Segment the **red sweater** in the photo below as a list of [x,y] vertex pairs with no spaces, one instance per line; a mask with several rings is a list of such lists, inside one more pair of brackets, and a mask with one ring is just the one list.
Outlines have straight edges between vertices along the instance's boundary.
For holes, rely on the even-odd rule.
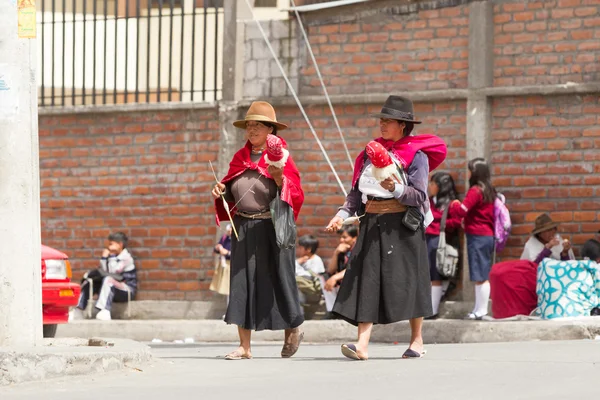
[[494,203],[485,203],[482,190],[477,186],[472,186],[469,190],[462,204],[457,200],[452,203],[450,211],[457,215],[460,218],[464,218],[464,233],[481,236],[494,236]]
[[[431,235],[439,236],[440,232],[440,227],[443,211],[435,206],[433,199],[430,199],[430,209],[433,215],[434,220],[431,223],[426,230],[426,234]],[[446,234],[452,233],[461,227],[461,218],[457,215],[456,211],[450,208],[447,217],[445,230]]]

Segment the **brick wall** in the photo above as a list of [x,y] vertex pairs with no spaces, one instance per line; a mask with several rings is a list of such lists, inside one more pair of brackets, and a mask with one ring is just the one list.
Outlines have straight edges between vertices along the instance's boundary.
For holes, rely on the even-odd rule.
[[208,287],[213,266],[211,250],[216,232],[210,199],[209,188],[214,180],[208,166],[208,160],[216,160],[219,130],[216,110],[83,114],[40,117],[41,214],[43,243],[63,251],[71,257],[75,278],[79,279],[85,271],[96,267],[107,235],[110,231],[124,230],[131,239],[130,248],[139,261],[140,299],[182,299],[197,300],[211,297]]
[[554,84],[572,82],[600,81],[600,2],[596,0],[555,0],[553,1],[504,2],[494,6],[495,38],[494,84],[501,86],[543,84]]
[[[346,23],[340,22],[322,23],[317,19],[312,20],[308,30],[309,38],[329,92],[335,94],[426,90],[460,88],[467,87],[468,63],[468,5],[420,11],[400,17],[382,13],[377,16],[377,22],[358,20]],[[309,58],[303,56],[300,87],[302,95],[322,94],[321,86],[314,67]]]
[[[40,118],[43,242],[68,252],[74,260],[77,275],[94,266],[107,232],[121,227],[133,237],[132,247],[141,260],[141,298],[205,299],[211,296],[207,288],[213,267],[211,249],[216,234],[209,191],[212,180],[206,161],[215,160],[219,131],[216,110],[90,114]],[[495,186],[507,196],[515,226],[503,258],[518,256],[538,214],[546,211],[563,224],[561,228],[578,246],[600,228],[600,168],[599,95],[495,97],[492,103],[492,157]],[[467,87],[469,4],[460,0],[402,2],[380,0],[367,6],[359,5],[306,15],[309,36],[330,94],[381,94]],[[506,86],[599,81],[600,41],[599,33],[600,3],[596,0],[532,0],[528,1],[497,1],[494,8],[495,39],[494,85]],[[306,200],[298,222],[299,234],[314,233],[322,242],[321,255],[326,259],[338,239],[321,231],[344,197],[296,106],[277,106],[278,119],[291,125],[283,134],[301,171]],[[440,134],[449,144],[449,158],[440,169],[452,172],[462,193],[466,183],[466,105],[464,100],[417,102],[415,112],[424,122],[416,132]],[[257,31],[246,25],[244,96],[277,102],[289,94]],[[321,89],[305,47],[293,22],[266,23],[273,44],[302,95],[321,95]],[[367,115],[382,107],[355,95],[348,104],[334,107],[353,158],[371,138],[377,136],[377,121]],[[347,189],[350,185],[351,169],[327,105],[304,103],[307,112]],[[118,179],[124,184],[115,188]]]
[[600,96],[573,96],[502,98],[494,101],[493,122],[493,143],[494,183],[506,196],[512,215],[514,227],[506,252],[506,256],[519,256],[536,217],[544,212],[549,212],[553,219],[561,222],[560,230],[578,247],[600,229],[600,119]]

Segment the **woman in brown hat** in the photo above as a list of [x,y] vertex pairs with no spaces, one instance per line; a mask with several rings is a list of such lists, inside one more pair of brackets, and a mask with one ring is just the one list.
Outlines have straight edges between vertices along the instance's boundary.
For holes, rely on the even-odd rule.
[[425,228],[432,220],[427,193],[429,171],[435,169],[445,158],[446,146],[443,140],[431,135],[411,136],[414,125],[421,123],[413,116],[413,104],[409,99],[399,96],[390,96],[379,114],[381,137],[375,140],[391,158],[396,167],[392,169],[395,176],[401,176],[401,182],[390,178],[382,180],[375,162],[368,155],[372,149],[381,147],[372,143],[367,146],[368,151],[361,152],[356,161],[352,188],[344,204],[325,229],[330,232],[337,232],[345,221],[356,213],[360,218],[360,233],[354,248],[332,312],[352,324],[358,326],[358,343],[342,345],[342,355],[355,360],[366,360],[368,356],[368,345],[373,324],[387,324],[403,320],[410,320],[411,336],[409,347],[403,354],[402,358],[420,358],[424,353],[421,329],[423,318],[432,315],[429,263],[425,238]]
[[559,223],[553,221],[549,215],[545,213],[537,217],[535,221],[535,226],[528,241],[526,243],[523,252],[521,256],[521,260],[530,260],[537,264],[545,258],[552,258],[558,260],[564,260],[575,259],[573,251],[571,249],[571,242],[567,239],[562,239],[557,233]]
[[[232,214],[236,234],[232,236],[230,283],[230,297],[225,319],[225,323],[237,325],[241,345],[225,357],[231,360],[248,359],[252,358],[250,346],[251,330],[285,330],[285,342],[281,353],[281,357],[291,357],[297,350],[303,337],[299,327],[304,321],[295,279],[295,249],[279,249],[270,212],[270,204],[279,192],[281,200],[291,207],[297,219],[304,197],[300,182],[299,172],[287,150],[285,141],[276,135],[288,126],[277,121],[273,107],[267,102],[257,101],[251,105],[244,120],[234,122],[233,126],[246,130],[247,142],[233,157],[227,176],[212,189],[218,221],[228,219],[227,211],[221,197],[222,193]],[[278,159],[275,167],[267,154],[267,142],[280,144],[279,156],[270,156]]]

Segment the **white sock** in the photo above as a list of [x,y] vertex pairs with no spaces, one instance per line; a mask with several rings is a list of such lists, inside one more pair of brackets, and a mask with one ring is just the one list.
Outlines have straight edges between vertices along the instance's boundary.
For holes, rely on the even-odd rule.
[[445,295],[449,286],[450,282],[449,280],[445,280],[443,281],[442,282],[442,296]]
[[480,302],[480,295],[479,286],[475,285],[474,287],[475,295],[475,302],[473,310],[472,310],[471,314],[476,314],[477,309],[478,310]]
[[440,302],[443,292],[442,286],[432,286],[431,289],[431,293],[432,305],[433,313],[434,315],[438,314]]
[[478,316],[482,316],[487,315],[488,311],[488,306],[490,294],[490,286],[489,281],[487,281],[480,285],[476,285],[475,289],[476,293],[476,307],[474,313]]

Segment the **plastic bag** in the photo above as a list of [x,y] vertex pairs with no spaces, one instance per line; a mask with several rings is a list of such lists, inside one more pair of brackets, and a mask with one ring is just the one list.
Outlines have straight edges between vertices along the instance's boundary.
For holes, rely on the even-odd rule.
[[275,198],[270,202],[270,208],[271,216],[275,230],[277,246],[281,249],[289,249],[295,247],[296,239],[296,227],[293,210],[289,204],[282,200],[281,200],[279,191],[278,191]]

